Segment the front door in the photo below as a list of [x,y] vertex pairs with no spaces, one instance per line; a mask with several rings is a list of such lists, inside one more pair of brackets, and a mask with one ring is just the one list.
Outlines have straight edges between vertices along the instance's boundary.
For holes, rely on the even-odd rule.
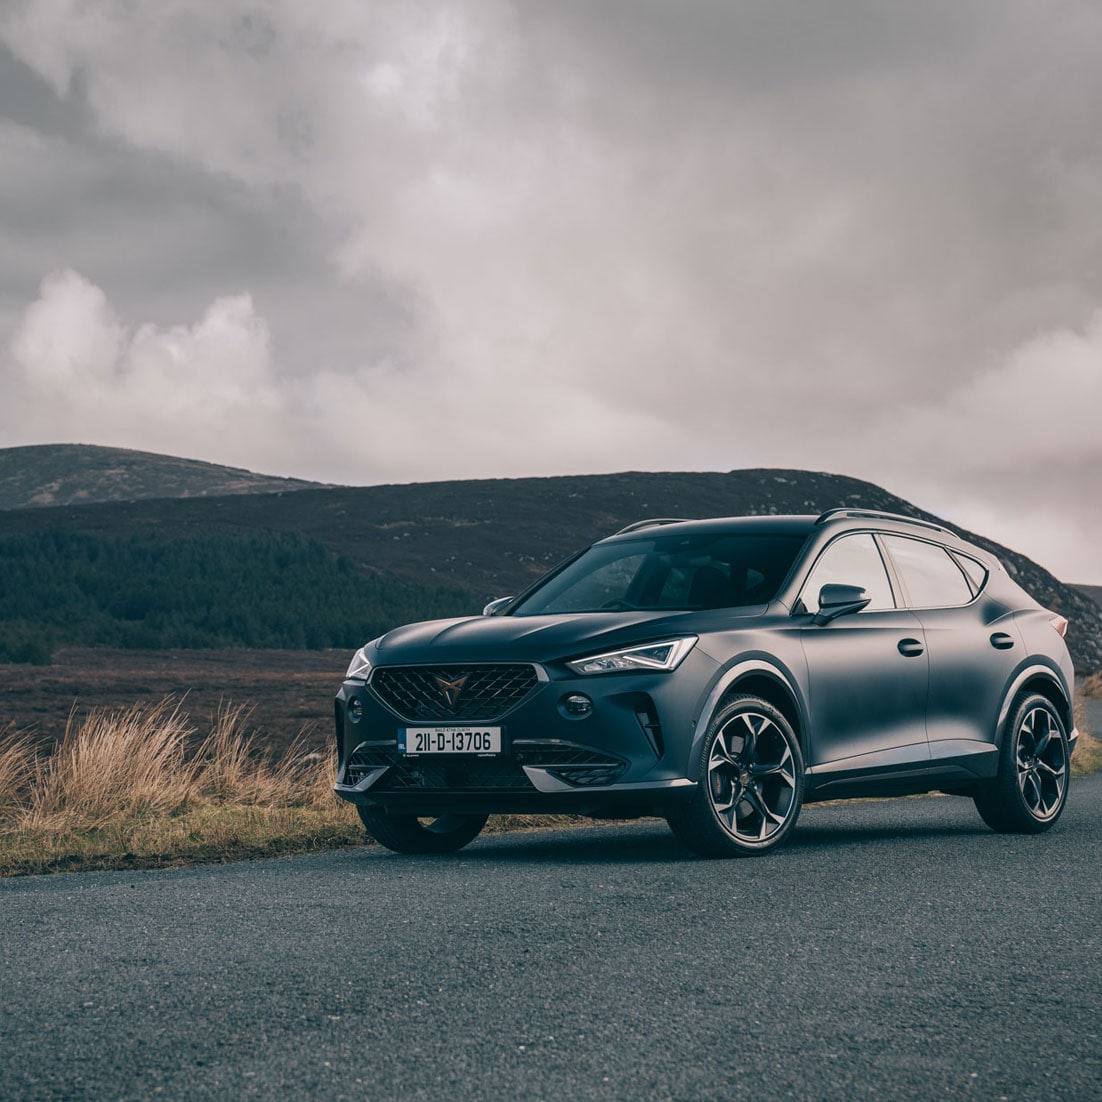
[[[800,633],[808,668],[809,768],[814,787],[846,781],[858,773],[871,779],[926,771],[929,761],[925,716],[930,671],[922,626],[915,614],[898,606],[878,547],[870,533],[845,534],[829,544],[817,560],[800,594],[809,621]],[[821,587],[828,582],[862,586],[871,600],[862,612],[843,615],[822,626],[812,623]]]

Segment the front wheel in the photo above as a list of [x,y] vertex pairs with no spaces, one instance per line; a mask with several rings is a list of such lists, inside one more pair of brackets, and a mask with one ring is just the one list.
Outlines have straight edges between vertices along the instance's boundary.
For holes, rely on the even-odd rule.
[[1051,702],[1041,694],[1027,694],[1018,698],[1011,709],[1000,750],[997,775],[977,792],[974,799],[978,812],[988,826],[1000,833],[1040,833],[1049,829],[1060,816],[1066,803],[1069,759],[1070,755],[1064,724]]
[[402,854],[439,854],[457,851],[475,839],[486,823],[488,816],[448,814],[437,818],[423,819],[410,815],[391,815],[379,807],[357,807],[360,817],[369,835],[386,848]]
[[804,767],[800,745],[791,726],[779,710],[761,698],[740,695],[721,708],[710,723],[700,751],[699,783],[691,802],[666,819],[678,840],[701,856],[726,858],[757,855],[778,845],[794,828],[803,799]]

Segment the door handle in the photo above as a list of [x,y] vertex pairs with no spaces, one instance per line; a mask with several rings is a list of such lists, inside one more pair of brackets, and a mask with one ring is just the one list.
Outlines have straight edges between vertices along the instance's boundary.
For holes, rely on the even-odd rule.
[[1014,640],[1012,636],[1003,632],[995,632],[990,637],[990,643],[995,649],[1005,650],[1013,648],[1014,644]]
[[898,642],[897,647],[900,653],[907,657],[921,656],[924,652],[924,646],[919,640],[911,638],[904,638]]

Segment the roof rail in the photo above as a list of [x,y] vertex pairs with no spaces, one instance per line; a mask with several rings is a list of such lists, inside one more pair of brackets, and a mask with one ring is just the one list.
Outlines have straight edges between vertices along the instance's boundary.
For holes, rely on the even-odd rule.
[[651,518],[634,522],[614,533],[616,536],[651,527],[683,522],[687,518],[670,518]]
[[830,520],[843,517],[866,518],[900,521],[937,530],[952,535],[952,531],[941,524],[901,514],[878,510],[843,507],[838,507],[825,511],[816,520],[814,524],[818,525]]

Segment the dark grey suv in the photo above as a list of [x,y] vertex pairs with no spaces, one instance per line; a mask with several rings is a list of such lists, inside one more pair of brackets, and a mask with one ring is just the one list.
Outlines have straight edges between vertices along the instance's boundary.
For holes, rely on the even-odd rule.
[[700,855],[723,857],[761,853],[791,833],[803,802],[938,791],[971,797],[984,820],[996,831],[1036,833],[1054,824],[1066,802],[1069,760],[1077,738],[1072,719],[1073,670],[1064,640],[1068,622],[1030,599],[992,556],[937,525],[883,513],[836,508],[821,515],[640,522],[581,551],[518,596],[493,602],[482,616],[414,624],[388,632],[357,651],[335,703],[339,794],[356,805],[369,833],[390,849],[408,853],[450,852],[476,838],[490,813],[578,813],[598,817],[663,816],[681,841]]

